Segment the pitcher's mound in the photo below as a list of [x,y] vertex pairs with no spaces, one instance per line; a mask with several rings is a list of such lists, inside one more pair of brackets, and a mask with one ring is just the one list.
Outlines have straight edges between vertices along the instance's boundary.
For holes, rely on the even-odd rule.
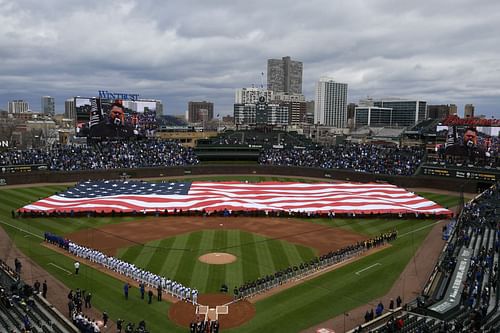
[[214,264],[218,265],[227,264],[234,262],[237,258],[233,255],[228,253],[208,253],[203,255],[198,258],[201,262],[209,264]]

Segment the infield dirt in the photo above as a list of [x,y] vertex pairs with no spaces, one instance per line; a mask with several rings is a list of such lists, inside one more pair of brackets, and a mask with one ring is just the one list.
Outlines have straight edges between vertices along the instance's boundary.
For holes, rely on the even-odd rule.
[[161,217],[144,220],[108,225],[98,228],[85,229],[64,236],[76,243],[99,250],[108,255],[116,255],[117,250],[139,244],[144,244],[150,241],[162,239],[182,234],[203,230],[226,230],[237,229],[274,239],[278,239],[310,247],[316,250],[319,255],[365,240],[367,236],[341,229],[313,223],[308,223],[298,219],[278,218],[232,217],[195,217]]

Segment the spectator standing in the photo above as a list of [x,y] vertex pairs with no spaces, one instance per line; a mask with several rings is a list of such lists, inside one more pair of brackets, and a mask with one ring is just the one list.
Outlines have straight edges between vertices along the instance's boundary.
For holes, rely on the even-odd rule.
[[34,289],[37,294],[40,292],[40,283],[37,279],[34,284]]
[[21,273],[22,264],[21,263],[18,259],[19,258],[15,258],[15,270],[16,274],[20,275]]
[[399,308],[401,306],[402,302],[402,300],[400,296],[398,296],[396,300],[397,307]]
[[48,288],[46,280],[44,280],[42,287],[42,295],[45,299],[47,295]]

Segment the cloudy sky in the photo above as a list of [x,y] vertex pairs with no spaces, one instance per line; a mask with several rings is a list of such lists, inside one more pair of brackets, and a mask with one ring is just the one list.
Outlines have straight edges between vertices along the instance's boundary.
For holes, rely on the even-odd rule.
[[42,94],[56,97],[56,111],[62,114],[64,99],[74,95],[95,96],[100,89],[118,92],[137,93],[146,98],[163,99],[167,114],[183,114],[189,100],[209,100],[215,103],[216,113],[231,114],[235,89],[261,83],[261,72],[266,72],[267,59],[289,56],[304,63],[303,90],[307,99],[313,99],[315,82],[324,75],[349,84],[349,101],[355,102],[366,96],[379,97],[383,96],[420,98],[432,103],[456,103],[461,114],[465,103],[474,103],[477,113],[500,118],[500,0],[332,0],[288,1],[186,0],[182,1],[126,0],[113,1],[99,0],[74,1],[64,0],[0,0],[0,108],[5,110],[10,99],[26,99],[34,111],[39,110]]

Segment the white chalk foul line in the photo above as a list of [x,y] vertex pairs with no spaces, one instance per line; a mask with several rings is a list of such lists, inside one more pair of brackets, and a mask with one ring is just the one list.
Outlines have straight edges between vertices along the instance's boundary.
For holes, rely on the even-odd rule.
[[404,237],[409,235],[411,234],[427,228],[432,227],[437,224],[442,222],[444,220],[440,220],[435,222],[424,226],[411,231],[405,233],[400,235],[398,235],[398,238]]
[[45,238],[39,235],[23,229],[13,225],[0,220],[0,224],[1,223],[8,226],[18,230],[25,233],[36,237],[43,240]]
[[362,272],[367,270],[376,266],[380,266],[382,264],[378,263],[376,263],[374,264],[369,266],[363,269],[356,272],[354,273],[357,275],[358,275]]
[[50,265],[60,269],[64,271],[69,275],[73,274],[72,273],[64,268],[61,267],[51,262],[47,264]]

